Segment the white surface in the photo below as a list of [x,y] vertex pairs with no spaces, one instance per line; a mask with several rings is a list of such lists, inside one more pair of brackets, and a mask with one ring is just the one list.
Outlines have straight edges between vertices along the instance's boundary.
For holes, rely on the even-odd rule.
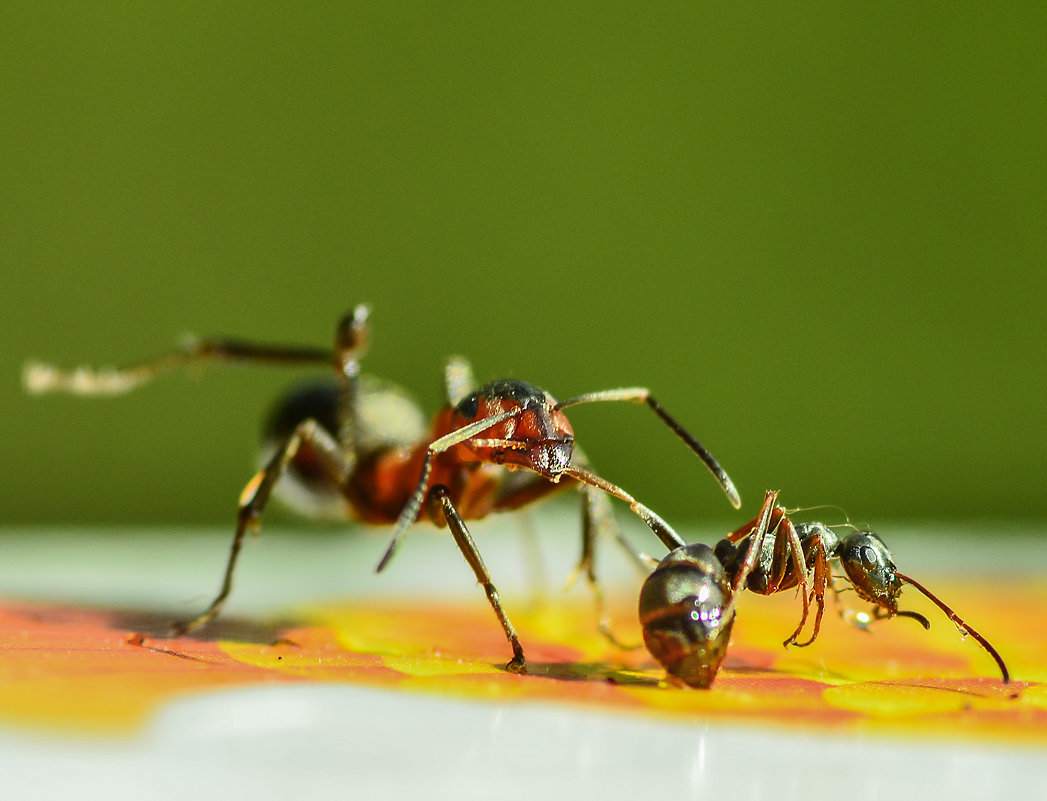
[[356,799],[595,799],[640,798],[664,800],[713,798],[857,801],[927,799],[1047,798],[1047,759],[1042,752],[954,745],[902,744],[855,738],[796,736],[754,729],[662,723],[538,705],[468,703],[334,685],[282,686],[218,692],[173,703],[133,742],[101,743],[0,736],[0,790],[4,799]]
[[[4,531],[0,574],[0,596],[52,601],[122,605],[143,609],[198,611],[218,589],[233,533],[231,526],[185,532],[176,529],[106,530],[22,529]],[[394,561],[381,576],[373,572],[387,544],[388,528],[312,526],[304,523],[294,527],[265,525],[260,536],[247,538],[227,611],[253,613],[277,609],[304,600],[431,595],[467,597],[477,594],[475,580],[447,532],[422,524],[410,530]],[[987,522],[961,526],[894,524],[877,528],[902,569],[917,578],[953,573],[1006,577],[1047,576],[1047,529]],[[495,582],[504,593],[533,593],[536,582],[527,563],[533,554],[522,534],[529,528],[537,533],[545,587],[552,596],[559,593],[580,552],[579,514],[572,504],[549,504],[529,514],[504,515],[469,524]],[[639,589],[639,576],[614,542],[599,543],[598,566],[604,583]],[[619,513],[631,543],[660,557],[665,551],[648,530]],[[679,532],[686,540],[713,543],[727,532],[731,521]]]

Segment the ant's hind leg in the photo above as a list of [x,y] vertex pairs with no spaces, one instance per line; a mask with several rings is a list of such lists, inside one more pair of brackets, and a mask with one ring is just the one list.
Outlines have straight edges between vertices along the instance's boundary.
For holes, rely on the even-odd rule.
[[285,445],[275,453],[266,466],[249,481],[241,494],[238,509],[238,522],[226,567],[220,591],[204,613],[192,620],[174,625],[171,636],[179,636],[204,626],[218,615],[231,591],[234,571],[246,532],[257,527],[262,514],[277,481],[304,442],[308,444],[315,452],[337,486],[342,486],[352,471],[352,458],[345,455],[331,436],[314,419],[308,419],[299,424]]
[[513,653],[513,659],[504,667],[511,673],[526,674],[526,660],[523,649],[514,627],[502,607],[498,593],[474,541],[450,496],[448,488],[442,485],[436,485],[430,491],[429,497],[432,502],[439,503],[444,517],[459,548],[484,590],[488,600],[502,627]]

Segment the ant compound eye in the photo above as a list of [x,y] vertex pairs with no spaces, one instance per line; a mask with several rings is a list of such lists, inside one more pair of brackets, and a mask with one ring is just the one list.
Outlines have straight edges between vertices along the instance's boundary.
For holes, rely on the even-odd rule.
[[476,418],[479,412],[479,394],[473,393],[462,400],[456,408],[457,413],[467,420],[472,420]]
[[868,546],[862,546],[860,549],[860,556],[864,567],[868,570],[875,570],[879,565],[878,555],[874,549]]

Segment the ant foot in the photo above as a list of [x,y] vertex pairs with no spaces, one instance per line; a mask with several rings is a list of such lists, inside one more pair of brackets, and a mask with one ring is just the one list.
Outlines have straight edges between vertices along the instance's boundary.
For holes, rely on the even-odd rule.
[[607,621],[601,621],[599,625],[599,630],[602,636],[613,646],[624,651],[634,651],[644,647],[643,643],[628,643],[621,640],[615,635]]
[[200,628],[205,625],[215,616],[211,614],[205,614],[197,618],[189,621],[173,623],[168,631],[169,638],[175,638],[183,636]]

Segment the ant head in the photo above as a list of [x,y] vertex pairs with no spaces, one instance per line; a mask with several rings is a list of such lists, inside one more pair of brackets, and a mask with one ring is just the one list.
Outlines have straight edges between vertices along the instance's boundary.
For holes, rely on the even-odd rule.
[[640,593],[639,614],[645,644],[649,651],[675,680],[696,688],[708,688],[713,682],[727,649],[734,617],[730,603],[730,588],[723,567],[708,546],[696,543],[675,549],[658,566],[645,581]]
[[556,402],[550,395],[534,385],[521,381],[509,379],[487,383],[462,400],[453,410],[452,420],[464,424],[512,411],[512,416],[462,443],[484,462],[524,467],[555,481],[571,463],[574,441],[573,431],[564,413],[555,408]]
[[840,540],[838,555],[845,571],[859,597],[880,607],[890,616],[898,614],[897,599],[902,587],[902,580],[898,577],[892,556],[881,539],[873,531],[856,531]]
[[1007,666],[992,644],[956,614],[951,608],[914,578],[897,571],[893,559],[882,540],[872,531],[857,531],[840,540],[838,555],[844,569],[856,592],[862,599],[875,604],[886,613],[886,617],[900,616],[914,619],[926,629],[930,628],[930,623],[921,613],[898,610],[897,599],[904,583],[912,586],[938,607],[953,622],[966,633],[971,635],[995,661],[1005,684],[1010,683],[1010,676]]

